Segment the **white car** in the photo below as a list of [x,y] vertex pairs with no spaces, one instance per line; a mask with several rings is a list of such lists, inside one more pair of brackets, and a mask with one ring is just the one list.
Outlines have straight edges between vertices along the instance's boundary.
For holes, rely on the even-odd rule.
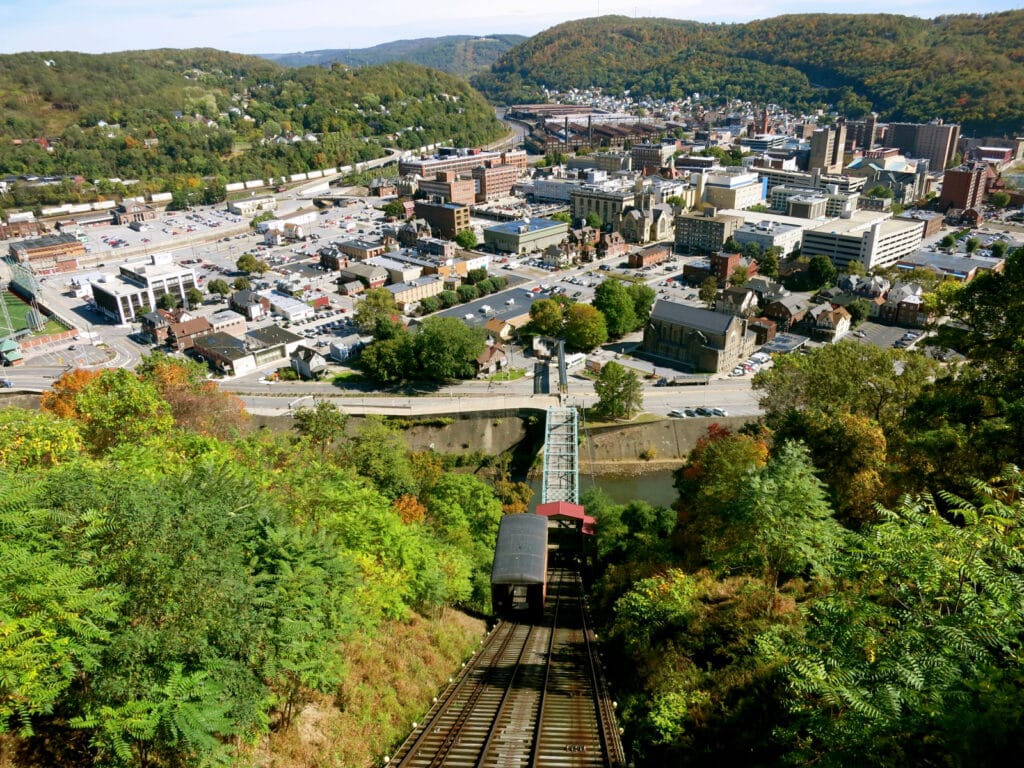
[[731,377],[741,377],[746,374],[746,370],[741,367],[737,367],[732,370],[728,375]]

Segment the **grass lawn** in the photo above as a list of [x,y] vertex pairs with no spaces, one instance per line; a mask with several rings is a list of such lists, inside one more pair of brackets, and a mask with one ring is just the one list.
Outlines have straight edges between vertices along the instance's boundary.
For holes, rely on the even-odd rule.
[[[7,313],[10,317],[12,328],[7,328],[7,317],[0,312],[0,337],[6,337],[17,332],[28,328],[27,317],[32,308],[11,292],[3,292],[3,299],[7,306]],[[58,333],[66,330],[64,326],[51,319],[47,319],[43,327],[34,335],[44,335]]]

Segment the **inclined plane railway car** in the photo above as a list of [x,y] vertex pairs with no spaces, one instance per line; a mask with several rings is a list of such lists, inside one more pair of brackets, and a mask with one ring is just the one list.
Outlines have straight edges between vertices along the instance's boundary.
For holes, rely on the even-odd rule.
[[586,515],[582,506],[565,502],[554,502],[538,505],[536,513],[513,514],[502,517],[498,534],[491,577],[493,613],[498,616],[520,620],[533,620],[542,618],[546,598],[549,560],[551,565],[585,570],[593,554],[594,518]]

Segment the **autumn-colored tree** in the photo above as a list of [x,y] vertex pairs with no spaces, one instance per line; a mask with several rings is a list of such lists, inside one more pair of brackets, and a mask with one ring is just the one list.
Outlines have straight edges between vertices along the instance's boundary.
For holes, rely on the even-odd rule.
[[221,390],[216,383],[206,378],[206,369],[200,364],[190,361],[177,359],[158,351],[144,357],[136,371],[141,378],[152,383],[170,407],[176,425],[198,433],[221,438],[227,438],[238,434],[248,420],[243,401],[239,397]]
[[418,499],[415,495],[409,494],[404,494],[393,502],[392,506],[398,514],[404,524],[421,523],[425,519],[426,511],[426,507]]
[[99,371],[80,369],[76,368],[65,373],[54,382],[50,390],[42,394],[40,405],[41,409],[62,418],[78,418],[78,412],[76,401],[79,394],[83,388],[99,376]]

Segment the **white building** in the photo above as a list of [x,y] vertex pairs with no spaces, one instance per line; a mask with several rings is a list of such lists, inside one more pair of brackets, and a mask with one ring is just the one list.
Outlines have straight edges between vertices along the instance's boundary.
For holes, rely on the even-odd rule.
[[240,216],[252,216],[267,211],[274,211],[277,207],[277,199],[269,195],[256,196],[228,202],[228,209],[230,212]]
[[108,317],[120,324],[130,323],[140,311],[147,312],[155,308],[161,296],[171,293],[177,300],[179,305],[187,305],[187,291],[197,286],[194,269],[179,266],[174,263],[169,253],[154,253],[148,260],[121,265],[117,275],[101,275],[90,281],[93,298],[98,308]]
[[856,211],[848,217],[835,219],[804,231],[801,248],[802,254],[811,257],[818,255],[828,256],[840,271],[853,261],[859,261],[867,270],[894,265],[903,258],[915,252],[921,246],[922,230],[920,222],[904,221],[893,219],[890,214],[866,211]]
[[770,248],[777,247],[781,249],[781,254],[783,258],[787,257],[801,246],[803,231],[803,227],[764,219],[754,222],[747,222],[733,231],[732,238],[739,244],[755,243],[761,247],[762,251],[766,251]]
[[704,174],[704,200],[718,209],[746,209],[765,202],[766,184],[759,178],[758,173],[739,167],[732,167],[719,171],[715,171]]
[[316,312],[312,306],[287,294],[271,290],[262,292],[258,295],[268,299],[272,311],[290,322],[301,322],[312,318]]

